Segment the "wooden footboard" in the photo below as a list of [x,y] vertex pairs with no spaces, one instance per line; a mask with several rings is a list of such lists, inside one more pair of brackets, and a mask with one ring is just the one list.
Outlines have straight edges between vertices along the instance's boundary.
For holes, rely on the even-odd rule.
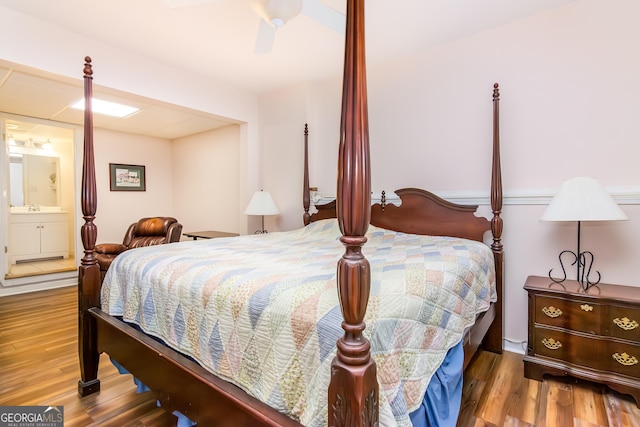
[[153,391],[164,408],[169,411],[179,411],[202,426],[267,427],[302,427],[297,422],[247,394],[239,388],[215,376],[193,361],[123,322],[112,317],[96,307],[88,310],[96,324],[98,351],[106,353],[138,378]]

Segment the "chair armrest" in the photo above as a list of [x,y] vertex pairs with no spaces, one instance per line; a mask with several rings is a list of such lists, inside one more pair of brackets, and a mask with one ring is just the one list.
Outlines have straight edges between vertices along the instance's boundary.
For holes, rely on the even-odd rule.
[[104,244],[96,244],[95,249],[96,253],[107,254],[112,254],[116,255],[123,252],[128,249],[125,245],[117,243],[106,243]]
[[170,225],[167,232],[167,239],[166,243],[168,243],[179,242],[182,234],[182,229],[183,227],[181,223],[175,222]]

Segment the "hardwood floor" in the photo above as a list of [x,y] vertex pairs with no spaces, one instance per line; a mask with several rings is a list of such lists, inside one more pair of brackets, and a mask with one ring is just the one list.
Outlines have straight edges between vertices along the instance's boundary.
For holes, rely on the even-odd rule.
[[571,426],[578,427],[640,427],[640,410],[631,397],[617,393],[603,386],[571,378],[546,378],[542,383],[524,378],[524,367],[521,355],[508,352],[498,355],[487,352],[480,352],[465,372],[462,404],[457,426],[462,427],[480,426],[559,427]]
[[99,371],[101,382],[101,392],[81,399],[77,393],[77,383],[80,375],[77,353],[77,290],[73,287],[5,297],[0,297],[0,406],[13,405],[43,405],[64,406],[65,427],[79,426],[154,426],[158,427],[175,426],[176,418],[156,406],[154,397],[149,393],[136,394],[131,375],[120,375],[109,361],[107,356],[102,356]]
[[[64,406],[65,426],[152,426],[156,427],[175,426],[177,418],[156,406],[154,397],[149,393],[137,394],[130,375],[119,375],[106,356],[102,356],[100,367],[101,392],[81,399],[77,394],[77,383],[79,376],[77,353],[77,291],[72,287],[28,294],[0,297],[0,406],[13,405],[45,405]],[[590,383],[568,379],[548,379],[541,383],[524,378],[522,356],[514,353],[505,353],[501,356],[482,351],[466,371],[462,407],[457,426],[464,427],[496,426],[543,427],[640,427],[640,411],[631,398]]]

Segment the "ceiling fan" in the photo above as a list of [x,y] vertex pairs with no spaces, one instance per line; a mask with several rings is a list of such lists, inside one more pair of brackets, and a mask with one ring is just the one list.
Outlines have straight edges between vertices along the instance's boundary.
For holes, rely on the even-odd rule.
[[[326,5],[319,0],[250,0],[251,6],[261,19],[254,49],[255,53],[262,54],[271,52],[277,29],[281,27],[302,13],[324,25],[340,33],[345,31],[346,19],[344,14]],[[171,8],[187,7],[210,3],[219,3],[227,0],[162,0],[165,5]]]

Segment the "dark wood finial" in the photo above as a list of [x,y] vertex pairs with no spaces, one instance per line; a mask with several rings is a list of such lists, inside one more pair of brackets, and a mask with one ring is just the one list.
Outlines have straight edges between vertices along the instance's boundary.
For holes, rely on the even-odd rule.
[[92,61],[91,57],[87,56],[85,58],[85,62],[83,71],[85,79],[86,78],[93,78],[91,77],[93,73],[91,62]]

